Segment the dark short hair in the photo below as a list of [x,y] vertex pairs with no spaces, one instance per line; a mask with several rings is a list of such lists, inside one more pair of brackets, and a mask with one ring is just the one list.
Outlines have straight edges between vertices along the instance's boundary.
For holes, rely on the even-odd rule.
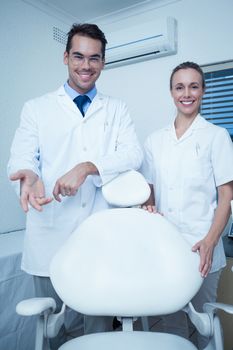
[[170,77],[170,90],[172,90],[172,82],[174,74],[178,71],[182,69],[186,69],[191,68],[195,70],[201,75],[202,81],[202,88],[205,89],[205,79],[204,74],[200,66],[197,64],[196,63],[187,61],[180,64],[174,68]]
[[82,23],[84,24],[75,24],[77,23],[73,24],[70,30],[67,34],[68,37],[66,47],[66,52],[70,53],[69,52],[72,46],[72,40],[73,36],[79,34],[77,35],[88,37],[97,40],[101,41],[102,47],[101,51],[102,53],[102,57],[104,60],[105,56],[105,50],[107,42],[107,41],[104,34],[99,28],[96,24]]

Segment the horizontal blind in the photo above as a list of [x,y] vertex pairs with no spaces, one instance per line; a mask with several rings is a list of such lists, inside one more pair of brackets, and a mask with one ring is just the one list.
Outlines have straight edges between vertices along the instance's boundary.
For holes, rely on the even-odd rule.
[[204,73],[205,77],[206,85],[206,91],[202,101],[201,109],[201,113],[204,118],[213,123],[219,126],[226,128],[229,132],[233,139],[233,67],[228,69],[218,70],[216,71]]

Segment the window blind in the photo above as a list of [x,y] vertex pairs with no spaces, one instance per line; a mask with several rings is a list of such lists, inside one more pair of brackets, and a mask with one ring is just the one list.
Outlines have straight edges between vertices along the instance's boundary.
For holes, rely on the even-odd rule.
[[202,101],[201,109],[201,113],[204,118],[213,123],[219,126],[226,128],[230,134],[233,139],[233,68],[226,69],[218,70],[204,73],[205,77],[206,85],[206,91]]

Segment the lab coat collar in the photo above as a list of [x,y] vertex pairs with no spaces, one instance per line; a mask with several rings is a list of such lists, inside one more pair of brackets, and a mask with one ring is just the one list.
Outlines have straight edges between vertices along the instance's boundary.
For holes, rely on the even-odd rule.
[[64,85],[62,85],[62,87],[61,85],[55,93],[57,93],[58,96],[68,96],[66,92],[65,93]]
[[97,92],[96,96],[93,98],[92,102],[89,107],[85,115],[86,120],[88,118],[89,118],[95,113],[102,108],[103,108],[103,104],[104,96],[103,94]]
[[206,127],[208,123],[205,118],[204,118],[199,114],[198,114],[191,125],[188,130],[193,130],[202,129]]
[[175,130],[175,126],[174,122],[168,125],[165,129],[165,130],[169,131],[172,138],[176,140],[176,142],[181,142],[187,138],[187,137],[191,136],[194,130],[205,128],[208,122],[199,114],[198,114],[191,125],[190,126],[182,136],[178,140],[177,138]]
[[[70,97],[73,101],[77,96],[81,95],[69,85],[68,81],[66,81],[64,85],[64,89],[65,91]],[[87,95],[91,101],[91,103],[97,93],[97,90],[95,84],[89,91],[84,94]]]
[[[88,109],[86,114],[85,115],[85,119],[89,118],[92,114],[97,112],[97,111],[103,107],[103,105],[104,95],[100,93],[99,94],[97,90],[97,93]],[[65,90],[63,84],[56,92],[57,96],[62,98],[62,102],[66,104],[66,106],[70,108],[74,111],[76,112],[77,110],[77,108],[70,97],[67,94]]]

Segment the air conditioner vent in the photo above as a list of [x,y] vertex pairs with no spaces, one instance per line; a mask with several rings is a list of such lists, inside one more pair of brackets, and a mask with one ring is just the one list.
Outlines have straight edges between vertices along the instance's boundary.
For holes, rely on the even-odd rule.
[[64,45],[66,45],[67,39],[67,34],[63,31],[60,29],[56,27],[53,27],[53,39]]
[[169,17],[167,18],[159,19],[144,23],[139,23],[131,27],[127,27],[119,26],[119,30],[108,34],[108,44],[106,50],[106,62],[105,67],[108,68],[134,63],[145,60],[169,55],[176,54],[177,50],[177,24],[174,18]]

